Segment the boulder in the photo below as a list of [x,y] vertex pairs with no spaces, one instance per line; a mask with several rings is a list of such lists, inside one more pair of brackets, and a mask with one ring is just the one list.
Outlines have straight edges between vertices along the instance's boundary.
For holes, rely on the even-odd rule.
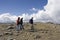
[[11,32],[4,32],[4,35],[13,35],[13,33]]
[[9,40],[14,40],[16,39],[10,38],[6,39]]
[[8,26],[7,29],[14,29],[14,27],[10,26]]
[[35,39],[38,39],[42,37],[40,35],[36,35]]
[[0,33],[0,37],[3,36],[3,33]]

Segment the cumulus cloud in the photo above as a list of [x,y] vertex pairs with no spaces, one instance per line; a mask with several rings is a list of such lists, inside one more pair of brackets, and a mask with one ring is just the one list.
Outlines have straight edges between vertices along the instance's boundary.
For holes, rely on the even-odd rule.
[[48,0],[48,4],[45,6],[45,10],[47,11],[45,11],[53,20],[53,22],[58,23],[60,23],[60,7],[59,3],[60,5],[60,0]]
[[36,8],[33,8],[29,10],[33,11],[38,11],[38,9]]
[[34,16],[36,20],[39,19],[39,21],[48,22],[48,21],[56,23],[60,23],[60,7],[59,3],[60,5],[60,0],[48,0],[48,2],[46,6],[44,6],[45,11],[43,10],[37,10],[39,11],[35,14],[32,15]]
[[38,10],[36,8],[32,8],[33,12],[34,11]]
[[15,22],[17,18],[17,16],[13,15],[12,15],[9,13],[2,13],[4,14],[0,14],[0,23],[4,23],[11,22],[9,23],[14,22]]
[[[32,17],[34,17],[34,21],[41,22],[49,22],[60,23],[60,0],[48,0],[48,2],[46,6],[44,6],[45,11],[43,10],[38,10],[36,8],[32,8],[32,10],[36,11],[37,10],[37,12],[36,13],[32,13],[30,16],[28,13],[24,13],[21,15],[19,15],[19,16],[24,18],[25,21],[27,21]],[[5,14],[1,14],[0,17],[0,22],[8,22],[8,20],[11,21],[16,21],[16,20],[18,16],[13,15],[12,15],[9,13],[3,13]]]

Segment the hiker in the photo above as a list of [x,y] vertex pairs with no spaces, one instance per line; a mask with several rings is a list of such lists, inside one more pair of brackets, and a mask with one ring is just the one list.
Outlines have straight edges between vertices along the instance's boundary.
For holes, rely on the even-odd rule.
[[20,21],[21,25],[21,30],[25,29],[24,28],[23,23],[23,19],[22,17]]
[[33,16],[29,21],[29,22],[31,25],[31,30],[34,30],[33,23]]
[[19,31],[21,26],[20,22],[20,18],[19,16],[16,22],[17,26],[16,28],[18,32]]

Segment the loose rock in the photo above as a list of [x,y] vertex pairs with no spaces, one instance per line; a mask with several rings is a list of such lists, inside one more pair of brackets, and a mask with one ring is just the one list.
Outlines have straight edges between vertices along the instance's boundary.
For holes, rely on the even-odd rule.
[[10,26],[8,26],[7,29],[14,29],[14,27]]
[[38,35],[34,38],[37,39],[41,38],[42,37]]
[[4,35],[13,35],[13,33],[11,32],[5,32]]

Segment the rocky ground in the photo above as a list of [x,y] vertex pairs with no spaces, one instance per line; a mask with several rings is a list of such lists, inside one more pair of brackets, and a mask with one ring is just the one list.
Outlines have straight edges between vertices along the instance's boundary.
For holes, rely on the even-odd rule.
[[0,40],[60,40],[60,25],[59,24],[47,23],[34,23],[34,31],[29,30],[31,29],[30,24],[26,23],[25,22],[24,27],[25,29],[20,31],[19,34],[16,30],[16,24],[0,24]]

